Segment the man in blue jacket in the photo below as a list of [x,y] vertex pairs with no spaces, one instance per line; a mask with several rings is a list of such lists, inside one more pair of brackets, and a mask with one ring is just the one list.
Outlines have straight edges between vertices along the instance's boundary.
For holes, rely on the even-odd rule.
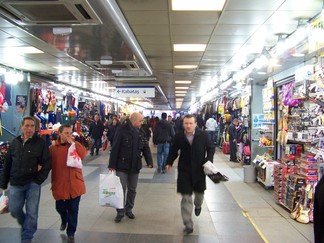
[[[0,187],[4,190],[7,189],[8,184],[10,181],[9,200],[9,210],[12,216],[17,219],[18,223],[22,226],[21,235],[21,243],[31,243],[34,235],[37,229],[38,212],[41,190],[41,185],[46,179],[50,170],[50,156],[48,147],[45,141],[35,134],[35,121],[33,117],[24,117],[21,124],[22,135],[14,138],[9,147],[4,166],[2,179]],[[25,203],[26,205],[26,214],[23,210]]]
[[129,121],[118,128],[114,138],[114,141],[110,155],[108,169],[116,172],[116,174],[120,179],[123,189],[125,201],[125,206],[121,209],[117,209],[117,215],[114,220],[118,224],[126,213],[127,218],[133,219],[136,218],[132,211],[134,205],[139,174],[142,167],[142,159],[143,155],[147,164],[147,167],[152,168],[153,164],[151,152],[146,136],[145,131],[141,127],[143,120],[142,114],[135,112],[131,114]]

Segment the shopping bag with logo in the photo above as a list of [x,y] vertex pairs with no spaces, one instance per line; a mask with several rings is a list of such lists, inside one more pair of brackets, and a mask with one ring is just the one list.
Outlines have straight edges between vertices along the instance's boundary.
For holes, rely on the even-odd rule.
[[124,207],[124,198],[123,189],[120,181],[120,177],[116,176],[115,172],[110,172],[107,174],[100,174],[99,185],[99,202],[100,206],[105,206],[120,209]]
[[8,213],[9,212],[8,209],[8,198],[5,194],[5,190],[4,192],[3,190],[2,195],[0,198],[0,214]]
[[67,166],[69,167],[82,168],[82,161],[80,157],[77,152],[75,145],[75,143],[72,143],[68,150],[67,161]]

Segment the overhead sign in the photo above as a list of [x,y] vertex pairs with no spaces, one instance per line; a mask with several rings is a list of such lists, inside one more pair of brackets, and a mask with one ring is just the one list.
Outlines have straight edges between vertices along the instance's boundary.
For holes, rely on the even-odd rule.
[[154,98],[155,96],[155,87],[153,86],[116,86],[115,93],[116,97],[136,97],[145,98],[143,97]]

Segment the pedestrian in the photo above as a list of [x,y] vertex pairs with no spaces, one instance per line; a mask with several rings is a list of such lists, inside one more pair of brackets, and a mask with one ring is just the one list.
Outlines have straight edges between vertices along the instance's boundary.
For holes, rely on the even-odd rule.
[[91,140],[92,144],[90,154],[92,157],[94,154],[94,149],[96,149],[96,155],[100,154],[99,153],[99,149],[101,148],[102,144],[102,137],[104,130],[104,126],[102,122],[101,120],[100,122],[99,116],[100,115],[96,114],[94,116],[94,121],[90,124],[89,131],[89,136],[91,136]]
[[176,127],[175,123],[174,123],[171,115],[169,115],[167,119],[168,122],[171,126],[173,130],[173,132],[171,133],[176,134]]
[[216,131],[217,123],[213,115],[212,117],[211,117],[207,120],[205,126],[206,124],[206,130],[208,134],[211,141],[215,144],[216,140],[215,138],[216,136]]
[[[180,132],[175,135],[166,163],[166,169],[170,170],[174,161],[178,156],[178,152],[180,149],[180,157],[178,163],[178,168],[177,191],[182,196],[181,203],[181,213],[183,222],[185,226],[184,231],[185,234],[189,234],[193,232],[193,223],[192,219],[193,203],[195,206],[195,215],[198,216],[200,215],[204,196],[204,192],[206,188],[206,177],[203,170],[203,164],[208,161],[213,162],[213,158],[215,151],[215,147],[211,142],[206,132],[197,127],[197,122],[195,116],[191,115],[186,115],[183,120],[184,132]],[[192,195],[194,192],[194,202],[192,202]]]
[[58,139],[54,144],[50,146],[51,164],[52,171],[51,176],[51,187],[53,196],[56,201],[55,204],[56,209],[61,218],[61,223],[60,230],[62,231],[66,230],[68,238],[68,242],[74,242],[74,236],[76,231],[78,220],[79,203],[82,195],[86,193],[86,189],[81,168],[71,167],[67,167],[67,159],[69,147],[75,142],[76,151],[82,160],[87,154],[86,148],[78,142],[73,140],[72,135],[72,128],[67,124],[60,126],[58,132],[59,134]]
[[114,220],[117,224],[121,221],[125,214],[129,219],[135,219],[135,216],[132,211],[134,205],[139,173],[142,167],[142,157],[144,156],[148,168],[153,168],[153,164],[151,152],[146,136],[145,131],[141,127],[143,120],[142,114],[135,112],[131,114],[129,121],[125,124],[120,126],[114,138],[114,141],[110,156],[108,169],[112,171],[116,171],[116,174],[120,179],[123,189],[125,202],[123,209],[117,209],[117,215]]
[[112,147],[115,134],[119,125],[118,119],[117,118],[113,118],[112,123],[108,126],[108,130],[107,135],[109,142],[110,140],[111,147]]
[[237,138],[238,138],[236,126],[238,125],[238,119],[236,118],[234,118],[228,128],[229,139],[230,147],[230,161],[237,163],[238,162],[237,157]]
[[[1,189],[6,190],[9,182],[10,182],[9,193],[9,210],[12,216],[17,219],[18,222],[21,226],[21,243],[28,243],[32,242],[35,233],[37,229],[38,213],[41,190],[41,185],[46,179],[50,170],[50,155],[46,142],[35,134],[35,127],[36,123],[33,117],[24,117],[21,124],[22,134],[12,140],[7,153],[3,170],[3,175],[1,183]],[[26,211],[23,210],[24,206]]]
[[161,115],[161,119],[156,125],[153,134],[153,141],[154,145],[157,145],[157,156],[158,172],[161,173],[166,173],[165,167],[165,163],[169,152],[170,146],[171,141],[175,134],[173,128],[167,120],[167,115],[164,111]]
[[147,121],[148,121],[149,117],[147,116],[148,117],[144,118],[143,123],[141,127],[145,132],[146,134],[147,140],[149,141],[151,137],[151,131],[149,125]]

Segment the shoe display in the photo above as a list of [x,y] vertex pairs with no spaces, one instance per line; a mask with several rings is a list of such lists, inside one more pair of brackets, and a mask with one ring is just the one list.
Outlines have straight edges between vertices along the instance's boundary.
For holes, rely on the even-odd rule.
[[119,223],[122,219],[124,216],[125,215],[118,214],[117,215],[114,220],[116,223]]
[[201,212],[202,208],[201,210],[201,206],[200,208],[195,208],[195,210],[194,211],[196,216],[199,216]]
[[60,231],[64,231],[66,229],[67,225],[66,223],[62,223],[60,227]]
[[186,228],[182,231],[186,234],[187,234],[187,235],[192,233],[193,232],[193,228],[184,227]]
[[131,212],[126,212],[126,216],[131,219],[135,219],[135,215],[130,211]]

